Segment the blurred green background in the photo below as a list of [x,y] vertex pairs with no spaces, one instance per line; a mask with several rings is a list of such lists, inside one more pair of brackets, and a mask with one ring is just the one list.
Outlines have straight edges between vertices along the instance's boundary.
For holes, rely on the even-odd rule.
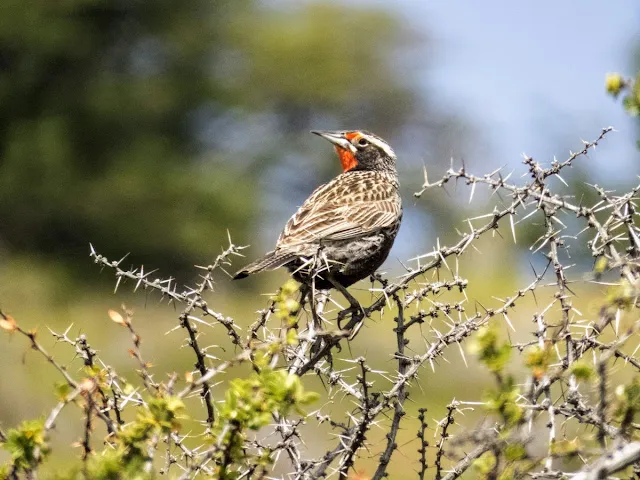
[[[544,162],[581,148],[580,138],[591,139],[611,123],[618,131],[566,179],[573,194],[591,196],[583,181],[624,189],[638,172],[638,125],[604,92],[604,75],[609,71],[637,72],[640,23],[637,5],[631,0],[604,8],[599,2],[538,2],[536,6],[470,5],[466,2],[354,1],[161,0],[154,2],[114,0],[4,0],[0,5],[0,306],[26,328],[36,327],[62,362],[71,362],[74,353],[49,341],[45,326],[60,331],[73,324],[70,334],[86,333],[92,346],[124,373],[135,367],[126,354],[130,338],[107,320],[106,311],[124,302],[135,309],[145,353],[160,372],[166,367],[190,370],[192,359],[179,334],[159,335],[176,326],[176,313],[153,296],[133,295],[126,287],[114,296],[111,272],[100,273],[88,257],[89,243],[112,260],[130,254],[126,261],[190,285],[198,272],[192,266],[209,264],[231,237],[236,244],[252,244],[246,252],[251,259],[272,246],[282,225],[315,186],[340,172],[329,145],[307,133],[311,129],[365,128],[387,138],[397,151],[406,213],[403,228],[385,270],[393,274],[400,272],[400,261],[430,250],[437,238],[451,240],[462,219],[494,207],[480,192],[473,206],[467,205],[469,191],[430,192],[417,202],[411,195],[421,185],[423,165],[435,180],[455,158],[480,175],[502,165],[518,169],[522,150]],[[54,404],[52,370],[28,350],[22,338],[1,336],[0,425],[9,428],[22,418],[40,416]],[[480,298],[504,294],[528,283],[528,246],[539,233],[533,228],[519,230],[519,242],[487,242],[482,256],[472,257],[467,275],[473,283],[484,265],[482,284],[472,291]],[[282,271],[232,283],[219,275],[211,304],[246,326],[266,301],[261,293],[274,291],[287,276]],[[425,385],[455,377],[433,395],[431,388],[415,389],[416,406],[429,406],[433,419],[442,416],[444,404],[462,391],[477,400],[483,376],[456,357],[426,378]],[[389,324],[379,321],[368,326],[353,347],[353,354],[363,354],[384,368],[394,347],[388,336]],[[70,417],[57,428],[61,450],[79,435]],[[575,260],[588,271],[590,259],[577,247]],[[223,331],[214,328],[207,341],[223,344]],[[416,468],[412,445],[404,466],[408,472]],[[529,310],[523,309],[521,322],[526,338]]]

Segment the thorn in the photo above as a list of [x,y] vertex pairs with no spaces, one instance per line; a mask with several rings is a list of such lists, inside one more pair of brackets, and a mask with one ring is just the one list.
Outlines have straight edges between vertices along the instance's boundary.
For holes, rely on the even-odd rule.
[[507,323],[511,329],[512,330],[515,332],[516,331],[514,327],[506,313],[506,311],[503,315]]
[[464,351],[461,344],[458,342],[456,342],[459,348],[460,353],[462,358],[464,362],[466,367],[468,368],[468,365]]
[[124,255],[116,264],[118,266],[120,265],[122,261],[126,259],[129,255],[131,253],[128,253]]
[[565,186],[569,187],[568,183],[558,174],[556,174],[555,177],[559,179]]

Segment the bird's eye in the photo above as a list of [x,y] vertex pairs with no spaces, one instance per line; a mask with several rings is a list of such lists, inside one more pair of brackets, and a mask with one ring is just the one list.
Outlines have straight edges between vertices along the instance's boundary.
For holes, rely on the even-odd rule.
[[358,145],[364,147],[368,145],[370,143],[363,137],[362,137],[357,141]]

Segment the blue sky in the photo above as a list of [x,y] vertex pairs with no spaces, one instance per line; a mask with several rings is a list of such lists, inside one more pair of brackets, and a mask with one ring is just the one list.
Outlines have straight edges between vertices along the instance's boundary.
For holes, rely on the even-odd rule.
[[[640,173],[640,156],[634,146],[638,133],[636,125],[604,91],[604,77],[607,72],[618,71],[628,74],[634,73],[630,55],[633,48],[640,48],[640,1],[624,0],[611,2],[583,1],[429,1],[405,0],[393,3],[415,28],[424,28],[433,37],[435,48],[420,53],[415,60],[418,66],[428,55],[431,66],[425,84],[438,93],[438,102],[469,117],[500,163],[515,164],[523,151],[545,162],[557,154],[560,159],[565,152],[557,150],[559,146],[579,148],[579,138],[593,139],[601,127],[613,125],[619,133],[606,141],[596,155],[594,167],[617,180],[622,179],[619,167],[628,166]],[[369,1],[380,6],[390,6],[391,2]]]
[[[465,162],[471,171],[482,174],[496,165],[507,165],[518,172],[524,171],[521,163],[523,151],[544,163],[551,161],[555,155],[561,160],[567,158],[569,149],[582,149],[581,139],[591,140],[597,137],[602,127],[615,126],[617,133],[610,135],[585,161],[597,182],[609,188],[619,188],[621,183],[636,182],[640,169],[640,153],[634,144],[639,137],[638,120],[627,116],[620,104],[605,93],[604,84],[605,73],[618,71],[630,76],[635,70],[630,57],[634,48],[640,48],[640,1],[623,0],[606,3],[592,0],[550,1],[432,1],[406,0],[396,1],[362,0],[358,3],[393,8],[406,18],[410,27],[427,32],[431,41],[431,47],[414,53],[413,66],[423,72],[420,76],[431,101],[435,100],[440,108],[454,112],[471,123],[474,132],[483,143],[465,154]],[[424,245],[417,246],[409,236],[410,230],[424,225],[425,219],[408,211],[393,254],[401,258],[424,250]],[[436,180],[443,172],[431,171],[431,177]],[[458,161],[462,152],[451,152]],[[428,164],[433,163],[429,158],[421,160]],[[406,161],[415,166],[415,158]]]

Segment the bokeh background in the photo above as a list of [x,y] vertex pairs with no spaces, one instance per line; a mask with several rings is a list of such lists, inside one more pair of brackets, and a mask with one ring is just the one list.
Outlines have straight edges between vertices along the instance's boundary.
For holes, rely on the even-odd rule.
[[[161,371],[168,365],[188,371],[193,362],[179,335],[161,335],[176,325],[176,313],[153,296],[133,295],[127,287],[114,295],[111,273],[101,273],[88,257],[90,242],[102,254],[152,269],[188,285],[197,273],[193,265],[208,265],[227,243],[228,232],[236,244],[251,244],[245,255],[252,259],[273,245],[283,224],[314,187],[340,172],[329,144],[307,132],[311,129],[366,128],[388,139],[398,154],[406,220],[385,269],[391,276],[401,271],[400,262],[430,250],[437,240],[454,239],[456,225],[471,215],[493,207],[486,196],[467,206],[468,191],[430,192],[418,201],[411,195],[421,186],[425,165],[435,180],[449,165],[451,157],[479,174],[501,166],[521,172],[522,151],[542,162],[564,157],[611,124],[617,131],[573,171],[566,192],[592,196],[584,181],[622,190],[638,179],[640,124],[604,91],[604,76],[609,71],[636,72],[640,63],[640,6],[635,0],[539,2],[215,0],[160,0],[152,3],[123,0],[3,0],[0,4],[0,307],[14,316],[22,326],[38,328],[45,342],[46,326],[60,332],[72,324],[70,335],[86,333],[92,346],[124,373],[133,370],[127,334],[108,321],[106,310],[124,302],[135,309],[146,357]],[[40,416],[54,404],[52,369],[28,350],[21,338],[1,335],[0,425],[9,429],[21,419]],[[537,233],[522,228],[520,242],[489,242],[473,265],[485,266],[477,295],[522,287],[529,272],[528,246]],[[479,397],[483,377],[454,357],[435,372],[428,372],[414,400],[438,418],[451,397]],[[287,277],[282,271],[234,283],[220,276],[211,302],[244,325],[267,303],[263,293],[274,291]],[[389,324],[381,321],[369,324],[353,346],[353,354],[363,354],[384,367],[394,349]],[[78,455],[68,444],[80,434],[70,419],[56,430],[59,448],[65,455]],[[394,474],[412,472],[417,458],[411,445],[407,458]],[[72,351],[48,343],[61,361],[72,362]],[[589,257],[577,248],[575,261],[589,270]],[[526,334],[529,313],[525,309],[520,321]],[[212,344],[222,330],[208,333]]]

